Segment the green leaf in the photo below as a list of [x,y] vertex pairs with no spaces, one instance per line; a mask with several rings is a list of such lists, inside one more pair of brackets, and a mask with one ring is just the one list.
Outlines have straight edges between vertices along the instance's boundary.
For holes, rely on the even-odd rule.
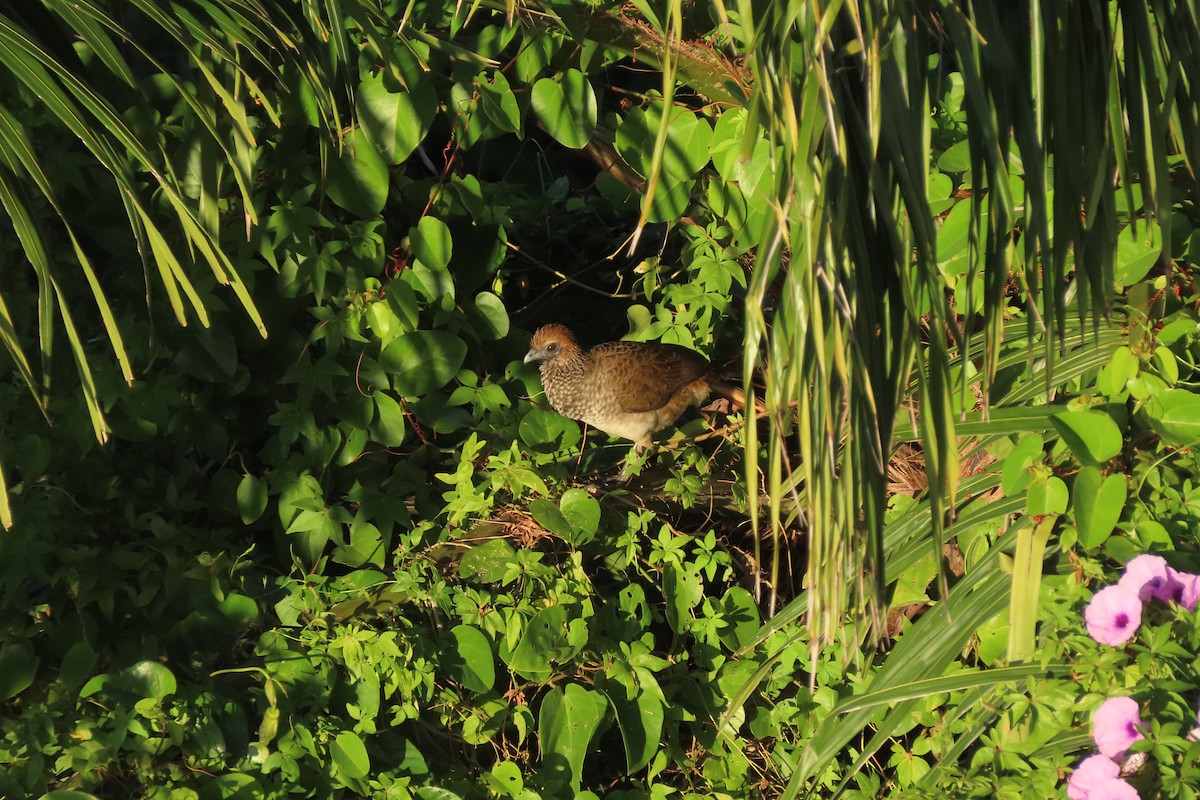
[[407,430],[407,426],[403,409],[397,401],[389,395],[382,391],[377,391],[373,397],[378,416],[370,428],[370,433],[373,439],[387,447],[397,447],[403,444]]
[[1134,223],[1128,226],[1118,234],[1116,257],[1114,267],[1114,281],[1119,286],[1128,286],[1144,278],[1157,262],[1162,251],[1162,235],[1158,223],[1144,220],[1136,221],[1136,232]]
[[550,135],[565,146],[574,149],[581,149],[589,142],[596,128],[597,116],[597,103],[594,91],[583,72],[569,67],[560,76],[561,82],[548,78],[542,78],[534,84],[531,96],[532,107],[541,124]]
[[137,663],[121,671],[115,679],[115,687],[134,694],[141,698],[152,698],[159,701],[177,691],[176,679],[171,670],[158,662],[146,660]]
[[1145,408],[1149,424],[1165,443],[1179,447],[1195,445],[1200,439],[1200,395],[1181,389],[1168,389],[1160,392],[1146,403]]
[[1122,437],[1120,429],[1107,413],[1093,410],[1060,412],[1052,417],[1053,424],[1066,443],[1073,455],[1083,463],[1097,465],[1103,464],[1120,453],[1122,446]]
[[727,590],[721,601],[721,612],[727,625],[719,633],[722,642],[731,651],[735,652],[752,640],[760,625],[759,609],[752,594],[744,588],[735,586]]
[[360,779],[366,776],[370,770],[370,760],[365,746],[360,737],[351,731],[341,731],[330,746],[330,754],[334,763],[343,775],[353,779]]
[[444,331],[430,331],[424,330],[401,335],[383,349],[380,360],[382,367],[393,376],[393,386],[400,395],[408,397],[420,397],[445,386],[459,370],[466,356],[467,346],[464,341],[455,335]]
[[229,773],[215,778],[204,785],[200,792],[200,800],[258,800],[264,796],[264,792],[261,786],[253,776],[242,773]]
[[239,630],[248,626],[258,617],[258,607],[253,599],[245,595],[231,592],[218,604],[218,610],[235,628]]
[[576,535],[576,541],[571,543],[578,545],[591,540],[596,534],[600,519],[600,506],[596,499],[582,489],[570,488],[565,491],[560,500],[560,508],[563,516],[567,521]]
[[503,302],[497,295],[485,291],[476,295],[472,318],[474,323],[474,330],[482,338],[488,340],[496,340],[503,339],[508,333],[510,329],[510,322],[508,314]]
[[236,496],[238,512],[244,524],[251,524],[259,519],[266,509],[268,497],[266,483],[260,479],[250,474],[245,474],[238,485]]
[[484,633],[474,626],[462,624],[455,627],[450,632],[455,641],[455,653],[457,658],[450,660],[446,667],[450,676],[472,692],[481,693],[489,691],[495,686],[495,668],[494,655],[490,644]]
[[0,701],[7,701],[26,689],[31,685],[36,675],[39,661],[28,644],[20,641],[6,645],[0,651]]
[[1042,459],[1044,444],[1041,436],[1035,433],[1024,436],[1005,458],[1003,466],[1001,486],[1006,496],[1014,496],[1028,485],[1032,478],[1031,466]]
[[1044,516],[1052,514],[1061,514],[1065,512],[1069,501],[1069,493],[1065,482],[1056,476],[1050,476],[1042,480],[1033,481],[1028,490],[1027,501],[1027,508],[1030,515],[1037,516]]
[[597,684],[611,705],[621,732],[622,742],[626,757],[626,774],[634,773],[647,765],[658,751],[662,740],[662,731],[665,718],[664,704],[659,694],[651,691],[639,691],[630,698],[626,685],[611,679],[607,679]]
[[491,788],[500,795],[514,798],[519,797],[524,787],[523,777],[520,768],[514,763],[510,761],[502,761],[494,766],[485,778]]
[[356,109],[359,122],[369,138],[378,148],[388,163],[396,165],[406,160],[426,136],[437,114],[437,94],[431,82],[415,82],[409,91],[392,92],[386,88],[383,74],[367,78],[360,84],[356,100]]
[[577,652],[577,647],[571,643],[571,618],[569,609],[562,605],[554,605],[540,610],[529,619],[521,639],[505,660],[513,671],[529,680],[544,681],[552,674],[554,664],[564,661]]
[[554,412],[538,408],[534,408],[522,418],[518,430],[522,442],[540,452],[554,452],[571,449],[577,446],[582,435],[578,423]]
[[461,558],[458,567],[460,577],[467,580],[475,578],[484,583],[497,583],[502,580],[508,565],[515,555],[515,551],[505,539],[497,538],[472,547]]
[[666,602],[666,616],[671,629],[677,633],[683,633],[689,628],[691,620],[691,611],[703,597],[703,585],[697,568],[692,563],[685,566],[670,564],[663,571],[663,591]]
[[583,761],[608,704],[602,694],[572,683],[563,688],[553,687],[544,696],[539,712],[538,733],[543,762],[552,772],[565,773],[572,788],[578,792],[582,776]]
[[449,228],[442,220],[426,214],[409,233],[409,240],[414,257],[426,266],[437,271],[445,271],[451,261],[453,250],[453,242]]
[[530,512],[534,518],[543,528],[568,542],[572,541],[574,532],[570,523],[559,508],[550,501],[543,498],[537,498],[530,503],[529,508]]
[[382,211],[388,196],[390,177],[387,165],[360,127],[356,127],[344,141],[342,151],[329,161],[326,179],[326,189],[331,200],[349,212],[363,218],[375,217]]
[[1080,544],[1089,549],[1097,548],[1110,536],[1120,518],[1127,495],[1127,483],[1124,474],[1116,473],[1104,477],[1094,466],[1083,466],[1074,480],[1073,506],[1076,526]]
[[521,112],[514,94],[507,79],[500,70],[489,70],[477,74],[475,85],[479,93],[479,104],[486,116],[496,128],[507,133],[516,133],[520,127]]
[[100,800],[96,796],[85,792],[73,790],[55,790],[42,795],[38,800]]

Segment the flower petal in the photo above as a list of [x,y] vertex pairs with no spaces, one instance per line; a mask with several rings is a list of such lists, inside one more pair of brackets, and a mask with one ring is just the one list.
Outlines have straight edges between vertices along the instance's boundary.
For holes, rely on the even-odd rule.
[[1078,765],[1068,781],[1067,794],[1069,800],[1089,800],[1092,790],[1101,782],[1119,777],[1120,769],[1115,762],[1103,755],[1098,754],[1086,758]]
[[1087,630],[1093,639],[1102,644],[1121,645],[1128,641],[1135,633],[1141,622],[1142,604],[1135,590],[1119,585],[1104,588],[1097,592],[1085,610],[1084,615]]
[[1105,701],[1096,711],[1093,716],[1093,738],[1102,754],[1114,760],[1120,760],[1133,742],[1145,737],[1139,729],[1145,725],[1141,718],[1138,703],[1130,697],[1113,697]]

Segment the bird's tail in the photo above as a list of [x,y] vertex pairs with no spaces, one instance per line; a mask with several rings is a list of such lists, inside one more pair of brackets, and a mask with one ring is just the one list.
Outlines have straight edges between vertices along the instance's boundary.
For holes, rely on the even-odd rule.
[[[736,409],[747,409],[747,400],[745,392],[742,387],[723,380],[712,381],[710,388],[712,393],[729,401]],[[758,416],[766,415],[767,409],[765,403],[755,395],[753,399],[755,411]]]

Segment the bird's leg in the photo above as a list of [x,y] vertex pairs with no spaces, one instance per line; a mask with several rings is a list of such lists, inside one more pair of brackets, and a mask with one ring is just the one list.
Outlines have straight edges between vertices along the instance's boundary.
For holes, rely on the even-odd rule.
[[625,458],[622,470],[618,478],[619,482],[625,482],[638,475],[647,462],[653,448],[653,443],[647,436],[645,441],[638,440],[627,454]]
[[583,456],[585,451],[587,434],[589,430],[588,422],[584,422],[580,444],[580,448],[572,478],[573,482],[577,480],[582,463]]

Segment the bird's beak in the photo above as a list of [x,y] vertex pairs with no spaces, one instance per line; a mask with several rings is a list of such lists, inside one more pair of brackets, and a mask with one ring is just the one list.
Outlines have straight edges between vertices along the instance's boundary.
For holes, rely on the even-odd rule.
[[536,349],[530,349],[525,356],[523,362],[526,364],[540,360],[541,356],[541,352]]

